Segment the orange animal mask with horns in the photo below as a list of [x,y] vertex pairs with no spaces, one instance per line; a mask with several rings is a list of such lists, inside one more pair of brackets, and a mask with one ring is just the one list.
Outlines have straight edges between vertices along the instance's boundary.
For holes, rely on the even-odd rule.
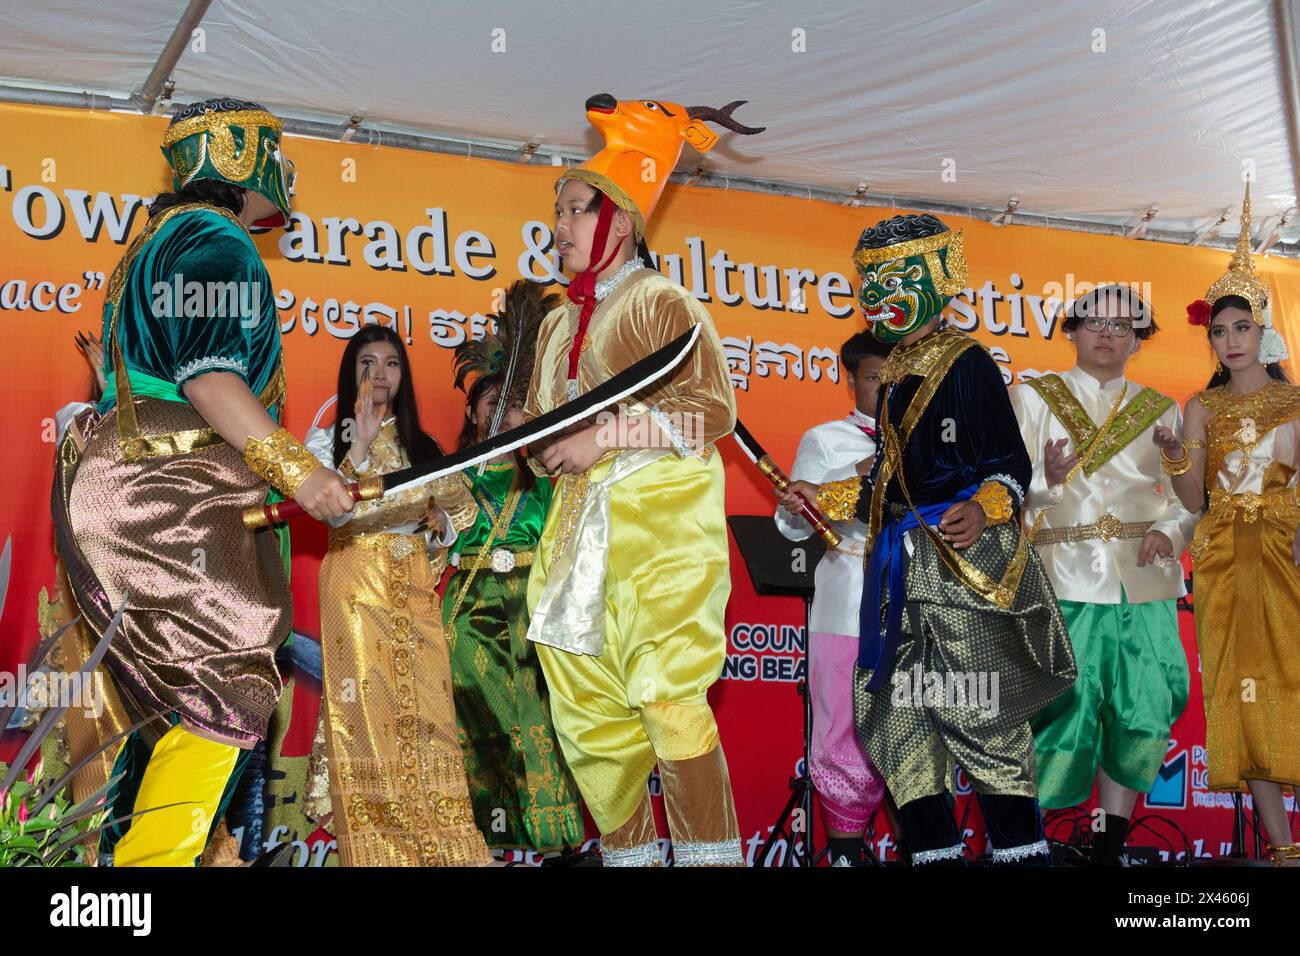
[[588,161],[562,173],[556,188],[568,179],[580,179],[605,194],[634,220],[637,239],[643,239],[647,223],[677,163],[684,144],[688,143],[701,153],[709,151],[718,142],[718,136],[705,123],[710,122],[745,135],[759,134],[765,128],[752,128],[735,121],[730,114],[746,101],[734,101],[720,109],[709,107],[684,107],[679,104],[648,99],[619,101],[608,93],[589,97],[585,104],[588,120],[604,137],[606,146]]

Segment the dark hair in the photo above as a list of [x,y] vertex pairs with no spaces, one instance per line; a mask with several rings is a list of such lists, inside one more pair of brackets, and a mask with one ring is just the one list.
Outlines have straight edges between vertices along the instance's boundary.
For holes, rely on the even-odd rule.
[[848,370],[850,374],[856,375],[861,362],[866,357],[884,357],[888,355],[892,346],[883,342],[868,332],[863,331],[855,334],[843,343],[840,350],[840,357],[841,365]]
[[[499,387],[501,376],[488,374],[479,376],[469,388],[466,400],[467,411],[457,443],[457,450],[465,448],[479,441],[478,426],[470,417],[483,396],[493,388]],[[535,475],[525,462],[520,452],[515,450],[514,457],[518,475],[519,486],[525,491],[531,490],[536,482]]]
[[333,460],[336,468],[349,450],[350,442],[344,439],[343,422],[354,414],[358,390],[356,370],[357,357],[363,346],[380,341],[390,342],[396,350],[401,370],[401,379],[396,395],[390,395],[390,412],[395,416],[399,438],[412,464],[428,461],[444,453],[440,444],[421,428],[414,392],[414,384],[411,369],[403,341],[395,332],[384,326],[366,324],[354,335],[345,348],[338,373],[336,426],[333,447]]
[[[1104,302],[1113,306],[1126,300],[1133,323],[1133,333],[1139,340],[1148,340],[1158,331],[1153,308],[1130,286],[1123,284],[1111,284],[1098,287],[1076,298],[1067,309],[1062,326],[1064,332],[1074,333],[1085,319],[1095,316],[1099,305]],[[1112,310],[1112,318],[1117,310]],[[1147,321],[1138,324],[1143,318]]]
[[242,212],[246,198],[246,192],[244,188],[216,180],[200,179],[187,184],[176,191],[159,194],[149,206],[149,214],[151,218],[170,208],[183,204],[202,203],[227,209],[237,216]]
[[[1210,321],[1206,326],[1207,340],[1211,333],[1211,325],[1214,318],[1228,308],[1237,308],[1253,314],[1251,303],[1246,298],[1236,295],[1226,295],[1218,298],[1211,308]],[[1207,389],[1227,385],[1232,373],[1219,362],[1206,387]],[[1271,378],[1285,382],[1290,381],[1280,363],[1276,362],[1267,364],[1266,371]]]

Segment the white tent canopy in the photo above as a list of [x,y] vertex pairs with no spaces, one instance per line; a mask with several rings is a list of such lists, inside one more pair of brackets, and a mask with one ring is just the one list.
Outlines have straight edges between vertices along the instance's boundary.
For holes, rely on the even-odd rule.
[[376,3],[294,0],[256,4],[241,0],[132,0],[128,3],[0,0],[0,100],[168,112],[173,105],[220,94],[255,100],[290,118],[289,130],[338,137],[357,116],[356,139],[500,155],[534,149],[533,161],[586,156],[599,145],[581,109],[587,97],[601,92],[714,106],[745,98],[736,119],[768,130],[758,137],[730,136],[704,157],[687,148],[680,168],[706,184],[795,190],[831,200],[929,206],[993,216],[1017,199],[1014,221],[1129,233],[1147,216],[1147,237],[1186,242],[1230,212],[1213,245],[1235,235],[1244,171],[1252,171],[1256,242],[1281,237],[1273,251],[1291,254],[1300,235],[1294,20],[1289,0],[1121,0],[1063,4],[1053,0],[752,2],[748,0],[570,0],[552,4],[518,0],[398,0]]

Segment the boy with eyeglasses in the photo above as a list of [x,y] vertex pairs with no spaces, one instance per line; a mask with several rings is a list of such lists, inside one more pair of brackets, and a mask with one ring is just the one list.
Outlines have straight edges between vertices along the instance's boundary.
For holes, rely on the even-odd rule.
[[1059,600],[1078,662],[1078,677],[1072,688],[1033,718],[1040,801],[1044,808],[1071,807],[1085,802],[1098,784],[1098,807],[1093,864],[1125,865],[1124,844],[1137,795],[1150,791],[1168,749],[1170,728],[1186,704],[1190,676],[1177,625],[1176,600],[1187,593],[1179,560],[1196,524],[1165,478],[1153,433],[1159,425],[1181,434],[1181,414],[1176,401],[1125,378],[1127,362],[1157,330],[1151,308],[1128,286],[1109,284],[1077,299],[1069,309],[1062,327],[1076,349],[1076,365],[1067,372],[1042,376],[1011,389],[1011,401],[1034,467],[1023,515]]

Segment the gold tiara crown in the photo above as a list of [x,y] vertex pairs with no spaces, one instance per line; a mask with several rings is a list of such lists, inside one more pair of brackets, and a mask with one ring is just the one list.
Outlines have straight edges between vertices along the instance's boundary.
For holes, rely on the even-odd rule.
[[1253,316],[1260,325],[1264,324],[1264,311],[1267,307],[1269,298],[1268,287],[1256,273],[1251,248],[1251,221],[1250,190],[1248,181],[1242,208],[1240,233],[1227,271],[1211,285],[1204,299],[1211,307],[1218,298],[1231,295],[1240,296],[1250,303]]

